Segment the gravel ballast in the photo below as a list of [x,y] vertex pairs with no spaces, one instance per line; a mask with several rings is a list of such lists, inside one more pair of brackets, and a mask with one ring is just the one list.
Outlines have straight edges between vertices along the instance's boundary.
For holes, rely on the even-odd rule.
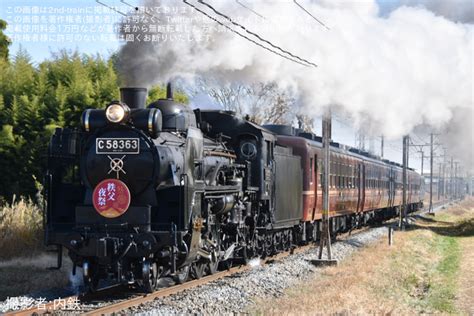
[[[169,297],[161,298],[126,311],[127,314],[143,315],[210,314],[231,314],[245,311],[253,302],[255,298],[271,298],[281,296],[286,288],[296,285],[300,282],[314,275],[319,269],[312,264],[311,260],[317,259],[317,248],[312,248],[304,252],[296,254],[263,266],[256,264],[254,268],[232,276],[224,278],[196,288],[187,290]],[[336,242],[332,246],[333,257],[338,260],[342,260],[360,248],[368,245],[387,233],[387,227],[378,227],[358,233]]]
[[[252,261],[254,268],[183,292],[163,298],[157,299],[137,307],[124,311],[124,314],[147,315],[217,314],[229,314],[245,311],[253,302],[255,298],[269,298],[281,296],[286,288],[294,286],[317,273],[318,269],[310,261],[317,258],[317,248],[312,248],[301,253],[295,254],[272,262],[262,266],[259,260]],[[49,289],[26,296],[11,297],[4,301],[0,302],[0,313],[36,306],[46,301],[53,300],[58,297],[64,297],[76,293],[80,283],[75,277],[71,281],[71,288],[65,289]],[[368,245],[387,233],[387,227],[379,227],[366,230],[347,237],[332,244],[333,257],[338,260],[342,260],[361,247]],[[111,304],[113,300],[96,304],[87,308],[87,304],[81,304],[81,308],[89,309]],[[63,314],[75,314],[72,310]],[[326,257],[325,251],[322,257]]]

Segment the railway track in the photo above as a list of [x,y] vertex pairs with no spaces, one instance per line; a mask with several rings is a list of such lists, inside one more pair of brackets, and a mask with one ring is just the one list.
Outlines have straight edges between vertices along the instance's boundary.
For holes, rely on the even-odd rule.
[[[80,295],[61,298],[33,307],[23,310],[6,313],[5,316],[11,316],[15,315],[19,316],[42,315],[60,311],[65,313],[69,312],[82,315],[109,315],[153,300],[159,298],[171,295],[206,284],[213,281],[252,269],[250,264],[238,266],[203,277],[199,279],[195,279],[181,284],[175,285],[161,289],[149,294],[145,294],[123,299],[117,302],[96,308],[88,308],[80,305],[76,308],[68,308],[68,302],[74,302],[87,303],[88,298]],[[315,246],[313,244],[309,244],[272,256],[262,260],[262,265],[267,263],[282,259],[292,254],[301,253]],[[105,291],[113,291],[114,286],[100,291],[95,295],[106,296]]]
[[[59,299],[37,306],[28,309],[6,313],[5,315],[38,315],[49,314],[53,312],[73,313],[83,315],[110,315],[154,300],[160,298],[176,294],[183,291],[197,287],[201,285],[239,273],[249,270],[253,267],[249,265],[241,265],[210,275],[181,284],[160,289],[150,294],[133,295],[120,299],[115,302],[109,304],[105,303],[104,306],[91,306],[87,307],[88,298],[84,296],[72,296]],[[292,249],[293,250],[280,253],[274,256],[262,260],[262,264],[280,260],[294,253],[301,253],[315,246],[312,242],[311,244]],[[344,239],[352,234],[359,233],[371,229],[370,225],[337,235],[339,240]],[[108,299],[108,294],[112,294],[116,287],[111,287],[101,290],[96,294],[102,297]],[[443,201],[432,205],[435,211],[442,206],[447,205],[453,201]],[[424,208],[409,215],[411,216],[424,214],[428,212],[428,207]],[[79,308],[67,308],[67,302],[80,302]],[[397,219],[386,221],[384,225],[393,225],[393,221],[397,221]]]

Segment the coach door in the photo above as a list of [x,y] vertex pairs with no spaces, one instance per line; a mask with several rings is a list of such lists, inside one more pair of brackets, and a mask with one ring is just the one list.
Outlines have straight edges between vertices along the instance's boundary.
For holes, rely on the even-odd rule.
[[357,212],[361,212],[364,210],[365,194],[365,165],[363,164],[358,164],[358,174],[357,181],[358,193]]
[[317,205],[317,191],[319,178],[318,177],[318,162],[317,155],[314,155],[312,159],[310,159],[311,166],[312,170],[311,179],[315,179],[311,182],[313,182],[313,190],[314,194],[312,210],[312,220],[316,219],[315,218],[316,211]]
[[389,207],[393,207],[394,203],[395,191],[395,184],[394,180],[395,180],[394,176],[394,172],[393,168],[390,168],[389,171],[389,186],[388,184],[389,201],[388,205]]

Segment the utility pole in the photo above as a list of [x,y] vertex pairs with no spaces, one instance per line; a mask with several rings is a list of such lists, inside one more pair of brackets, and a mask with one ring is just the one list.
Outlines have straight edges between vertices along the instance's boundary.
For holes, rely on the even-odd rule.
[[451,155],[450,172],[450,198],[451,200],[454,198],[453,191],[454,193],[453,184],[453,176],[454,168],[453,163],[453,158]]
[[455,162],[454,179],[454,198],[457,199],[459,194],[459,189],[457,176],[458,172],[458,163],[460,162]]
[[425,175],[424,174],[423,172],[424,166],[424,152],[425,151],[421,150],[417,152],[421,153],[421,176]]
[[431,133],[430,136],[430,194],[429,209],[429,213],[432,213],[433,209],[433,205],[432,201],[433,195],[433,158],[434,154],[433,143],[433,133]]
[[382,134],[381,139],[381,148],[380,155],[382,159],[384,156],[384,137]]
[[443,199],[446,200],[447,196],[447,189],[446,172],[446,150],[444,147],[443,165],[442,171],[443,183]]
[[405,225],[404,220],[406,220],[407,206],[407,179],[408,157],[408,152],[409,136],[407,135],[403,137],[403,163],[402,184],[403,189],[402,202],[402,208],[400,211],[399,224],[399,228],[403,230]]
[[[323,157],[324,161],[323,166],[323,196],[322,219],[322,227],[319,250],[318,260],[312,261],[316,264],[337,264],[337,260],[333,260],[332,257],[331,241],[329,219],[330,208],[329,193],[330,160],[330,151],[331,129],[331,113],[329,108],[323,117],[322,128],[323,152]],[[323,260],[322,256],[325,246],[327,249],[327,260]]]
[[438,202],[439,202],[441,195],[441,177],[442,167],[442,163],[438,163],[439,167],[438,177],[437,194],[437,198]]

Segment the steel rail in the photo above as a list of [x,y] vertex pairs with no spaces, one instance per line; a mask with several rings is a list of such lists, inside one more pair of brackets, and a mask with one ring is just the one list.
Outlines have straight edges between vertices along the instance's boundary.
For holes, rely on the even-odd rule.
[[[82,302],[80,301],[90,294],[80,294],[66,297],[60,297],[51,301],[42,303],[23,310],[11,311],[1,315],[8,316],[21,316],[38,315],[49,314],[59,310],[66,310],[63,308],[68,306],[68,302]],[[107,291],[112,291],[118,288],[118,285],[112,285],[100,289],[92,295],[97,295],[102,296],[107,295]]]
[[[110,315],[141,304],[152,301],[156,299],[176,294],[185,290],[191,289],[208,283],[217,280],[239,273],[250,270],[253,268],[248,264],[231,268],[228,270],[223,271],[197,279],[186,282],[182,284],[176,285],[155,291],[155,292],[113,304],[80,314],[84,316],[95,315]],[[263,260],[263,264],[275,261],[283,258],[295,253],[300,253],[314,247],[314,245],[310,244],[271,256]]]

